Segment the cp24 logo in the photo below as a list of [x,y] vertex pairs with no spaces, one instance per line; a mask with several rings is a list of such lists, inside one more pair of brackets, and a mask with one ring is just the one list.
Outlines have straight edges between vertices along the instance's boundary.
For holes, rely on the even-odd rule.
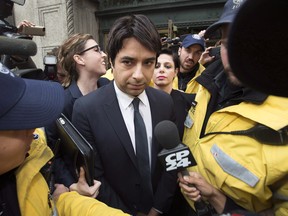
[[172,153],[166,156],[165,160],[166,164],[166,171],[170,171],[175,170],[178,168],[185,168],[190,166],[192,162],[191,163],[189,155],[191,155],[190,151],[188,149],[177,152],[173,153]]

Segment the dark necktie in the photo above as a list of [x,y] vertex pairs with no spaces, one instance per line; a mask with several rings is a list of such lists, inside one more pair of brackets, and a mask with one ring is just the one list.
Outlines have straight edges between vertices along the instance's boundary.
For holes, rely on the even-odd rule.
[[134,111],[134,122],[135,134],[136,150],[136,154],[138,163],[138,167],[141,177],[141,184],[143,191],[142,190],[143,195],[142,199],[143,203],[151,202],[153,199],[153,195],[151,181],[151,175],[149,161],[148,144],[146,130],[145,124],[141,115],[139,111],[139,105],[140,99],[136,97],[133,101]]

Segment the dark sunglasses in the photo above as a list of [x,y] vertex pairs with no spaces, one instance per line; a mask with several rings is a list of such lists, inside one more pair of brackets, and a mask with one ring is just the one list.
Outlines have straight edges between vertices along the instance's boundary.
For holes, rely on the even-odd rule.
[[95,49],[96,51],[97,52],[101,54],[102,53],[101,49],[99,45],[95,45],[93,46],[88,48],[78,53],[78,55],[80,55],[87,51],[92,50],[90,49]]

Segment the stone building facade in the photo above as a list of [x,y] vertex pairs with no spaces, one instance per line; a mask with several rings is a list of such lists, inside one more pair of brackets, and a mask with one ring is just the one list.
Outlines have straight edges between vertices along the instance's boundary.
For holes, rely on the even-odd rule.
[[16,24],[22,20],[26,19],[40,26],[44,26],[46,31],[46,36],[34,36],[33,40],[36,42],[38,49],[37,55],[32,57],[38,68],[43,68],[43,57],[55,47],[60,45],[68,36],[74,33],[88,33],[92,34],[101,47],[105,50],[105,43],[110,27],[117,18],[121,16],[133,13],[139,13],[147,15],[155,24],[161,36],[179,36],[186,33],[196,33],[205,28],[218,19],[221,13],[226,0],[134,0],[42,0],[27,0],[24,6],[14,5],[14,19]]

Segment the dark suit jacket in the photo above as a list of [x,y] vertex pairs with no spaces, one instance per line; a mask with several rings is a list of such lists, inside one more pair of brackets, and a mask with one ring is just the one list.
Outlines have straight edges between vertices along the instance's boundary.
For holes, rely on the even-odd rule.
[[[55,164],[54,167],[57,167],[54,172],[55,178],[56,183],[60,183],[65,185],[65,186],[69,187],[72,183],[77,182],[77,179],[74,179],[69,171],[70,168],[67,164],[66,160],[68,160],[65,156],[65,152],[62,152],[61,146],[60,145],[59,151],[56,156]],[[76,99],[83,96],[78,86],[77,85],[76,81],[72,81],[70,86],[69,87],[65,89],[65,97],[64,108],[62,112],[70,121],[72,117],[73,106]],[[55,121],[52,124],[45,128],[49,147],[53,149],[57,139],[59,138],[58,131]],[[97,82],[97,84],[98,88],[99,88],[109,83],[110,81],[109,79],[102,77],[100,77]]]
[[[170,94],[173,100],[174,104],[176,120],[176,123],[179,133],[180,140],[182,140],[184,132],[184,123],[187,115],[192,103],[195,99],[195,94],[189,94],[178,90],[172,89],[171,93]],[[171,208],[167,216],[195,216],[197,215],[195,211],[193,210],[184,197],[179,187],[177,187],[175,195],[172,203]]]
[[181,141],[183,136],[184,130],[184,123],[189,110],[191,107],[192,100],[193,102],[195,98],[195,94],[190,94],[176,90],[172,89],[172,91],[170,94],[173,100],[174,104],[176,120],[176,124],[179,132],[180,139]]
[[[71,85],[66,89],[65,90],[65,101],[64,106],[63,113],[70,121],[72,118],[73,106],[76,99],[77,99],[83,96],[80,90],[75,81],[72,81]],[[110,80],[104,77],[100,77],[97,83],[98,88],[99,88],[109,83],[110,81]]]
[[[76,127],[94,148],[95,152],[95,178],[101,181],[100,193],[97,198],[110,206],[121,209],[125,212],[133,214],[139,211],[143,212],[147,214],[152,206],[159,210],[164,212],[169,209],[176,186],[176,173],[170,173],[164,172],[163,168],[157,158],[157,154],[162,150],[160,145],[153,135],[152,145],[151,164],[152,180],[152,184],[154,192],[154,200],[146,200],[142,204],[139,199],[141,193],[140,176],[137,166],[137,161],[130,137],[120,110],[113,83],[111,83],[75,101],[72,117],[72,122]],[[150,104],[153,129],[161,120],[170,120],[174,121],[175,118],[174,113],[173,102],[170,95],[161,91],[148,87],[146,91]]]

